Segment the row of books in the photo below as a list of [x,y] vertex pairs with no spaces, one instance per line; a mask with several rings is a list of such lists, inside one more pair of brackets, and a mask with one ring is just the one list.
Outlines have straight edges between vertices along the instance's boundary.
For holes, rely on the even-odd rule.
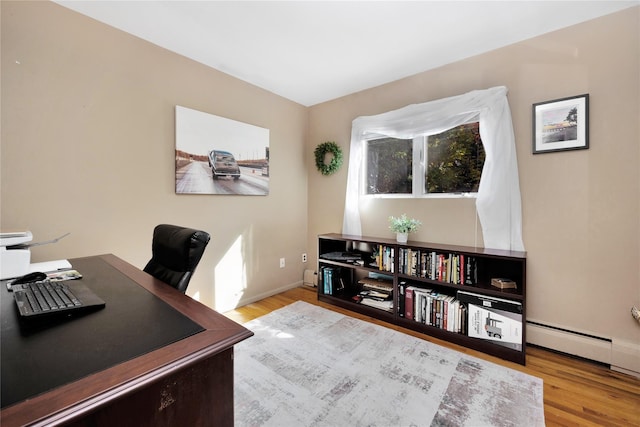
[[386,272],[394,273],[395,257],[395,248],[390,246],[382,245],[378,245],[374,252],[375,256],[375,260],[370,266]]
[[446,330],[450,332],[465,334],[467,333],[467,305],[462,303],[454,296],[437,292],[430,289],[426,289],[414,286],[408,286],[405,281],[399,284],[398,315],[424,324]]
[[450,283],[460,285],[472,285],[477,283],[477,262],[475,257],[453,253],[440,253],[430,250],[422,250],[407,248],[399,248],[398,259],[398,272],[402,274]]
[[323,293],[327,295],[333,295],[340,291],[344,290],[344,282],[341,276],[341,267],[331,267],[323,266],[320,270],[322,281],[323,289]]

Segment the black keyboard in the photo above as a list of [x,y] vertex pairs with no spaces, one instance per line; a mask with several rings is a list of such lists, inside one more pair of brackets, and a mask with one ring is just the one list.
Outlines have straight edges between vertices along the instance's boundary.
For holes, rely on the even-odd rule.
[[12,288],[17,305],[21,315],[28,316],[37,313],[55,311],[75,307],[82,306],[82,303],[64,282],[41,281],[27,284],[13,285]]

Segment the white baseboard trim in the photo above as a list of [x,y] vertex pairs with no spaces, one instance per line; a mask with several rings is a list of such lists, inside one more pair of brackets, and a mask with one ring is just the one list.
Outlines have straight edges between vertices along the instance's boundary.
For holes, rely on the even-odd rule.
[[574,331],[555,325],[546,324],[533,320],[528,320],[526,332],[528,343],[610,365],[611,369],[640,377],[640,344],[628,342],[617,339],[611,339],[584,332]]
[[256,302],[263,299],[286,291],[292,289],[299,287],[303,284],[302,280],[295,282],[278,288],[272,289],[266,292],[253,296],[249,298],[241,298],[236,305],[236,308]]
[[640,343],[634,343],[616,339],[614,339],[612,343],[612,354],[611,369],[614,370],[638,377],[640,377]]

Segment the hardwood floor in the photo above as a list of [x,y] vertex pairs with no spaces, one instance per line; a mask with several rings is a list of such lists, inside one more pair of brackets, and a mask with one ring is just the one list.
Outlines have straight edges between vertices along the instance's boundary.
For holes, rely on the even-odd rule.
[[509,362],[374,319],[317,301],[315,289],[304,287],[299,287],[223,314],[239,323],[243,323],[299,300],[381,325],[505,366],[544,379],[544,397],[545,419],[547,426],[640,426],[640,379],[610,370],[605,366],[555,353],[544,349],[527,346],[526,367]]

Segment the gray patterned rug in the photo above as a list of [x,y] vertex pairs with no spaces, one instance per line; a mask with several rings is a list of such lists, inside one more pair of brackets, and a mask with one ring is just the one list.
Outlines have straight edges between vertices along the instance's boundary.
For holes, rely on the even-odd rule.
[[544,426],[543,395],[542,380],[396,331],[333,312],[304,302],[300,301],[244,324],[256,334],[235,347],[235,422],[236,426],[480,426]]

